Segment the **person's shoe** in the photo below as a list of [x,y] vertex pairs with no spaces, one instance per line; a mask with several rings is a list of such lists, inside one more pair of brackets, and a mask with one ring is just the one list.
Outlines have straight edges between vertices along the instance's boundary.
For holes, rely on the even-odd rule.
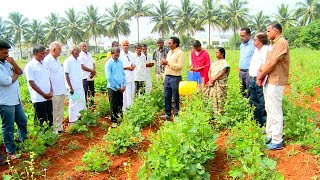
[[283,143],[276,144],[274,143],[270,143],[268,144],[267,145],[268,149],[271,150],[279,150],[283,149]]
[[272,139],[271,137],[266,137],[266,144],[267,144],[271,143]]
[[171,118],[171,117],[167,115],[164,115],[160,116],[160,118],[166,120],[170,120]]
[[59,130],[58,133],[59,134],[65,133],[67,131],[63,130]]
[[0,166],[4,166],[8,165],[7,159],[4,155],[0,153]]
[[7,153],[7,159],[12,160],[13,160],[17,159],[17,156],[15,154],[11,153]]

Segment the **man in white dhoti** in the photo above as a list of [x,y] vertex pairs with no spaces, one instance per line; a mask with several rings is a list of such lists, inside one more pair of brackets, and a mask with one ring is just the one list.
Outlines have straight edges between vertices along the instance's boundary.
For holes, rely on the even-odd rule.
[[123,109],[125,112],[125,109],[130,107],[133,104],[135,92],[134,75],[133,69],[134,71],[135,67],[135,60],[132,52],[129,51],[129,41],[127,40],[123,40],[121,46],[122,44],[122,49],[120,53],[120,61],[122,62],[125,73],[125,76],[127,83],[126,89],[123,95]]
[[72,124],[79,119],[81,110],[86,109],[85,96],[85,95],[83,87],[82,76],[81,62],[77,59],[79,56],[80,51],[79,47],[75,46],[72,46],[70,50],[71,56],[67,58],[64,62],[64,68],[66,83],[67,88],[68,86],[69,96],[69,107],[68,111],[69,115],[69,122]]

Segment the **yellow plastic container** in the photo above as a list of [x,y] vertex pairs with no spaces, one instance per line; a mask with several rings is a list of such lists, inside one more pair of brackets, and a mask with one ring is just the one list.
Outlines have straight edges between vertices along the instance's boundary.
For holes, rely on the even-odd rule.
[[197,82],[195,81],[181,81],[179,84],[179,94],[182,95],[188,95],[192,94],[197,91]]

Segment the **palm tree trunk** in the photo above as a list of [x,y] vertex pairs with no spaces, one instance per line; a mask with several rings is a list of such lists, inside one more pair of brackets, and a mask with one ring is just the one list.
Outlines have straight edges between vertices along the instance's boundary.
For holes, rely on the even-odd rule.
[[189,45],[190,37],[189,30],[187,30],[187,38],[186,49],[189,49]]
[[119,37],[119,32],[117,35],[118,43],[120,43],[119,40],[120,42]]
[[21,38],[21,34],[19,32],[19,43],[20,55],[20,59],[22,59],[22,49]]
[[137,20],[137,25],[138,37],[138,41],[137,41],[139,44],[139,15],[136,20]]
[[233,27],[234,35],[234,49],[236,49],[237,44],[236,41],[237,43],[236,38],[237,38],[236,35],[236,28],[234,23]]
[[98,52],[97,49],[97,45],[96,36],[94,36],[95,44],[95,52],[97,53]]
[[208,48],[206,49],[211,49],[210,44],[211,40],[210,36],[210,32],[211,28],[210,27],[210,22],[209,24],[209,37]]

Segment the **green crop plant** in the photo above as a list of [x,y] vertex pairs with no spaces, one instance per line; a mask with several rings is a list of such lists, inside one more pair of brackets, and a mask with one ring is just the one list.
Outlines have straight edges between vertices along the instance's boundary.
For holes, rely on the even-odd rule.
[[203,165],[206,161],[215,157],[214,151],[215,151],[217,147],[215,143],[217,136],[209,123],[210,113],[204,105],[203,99],[192,98],[183,104],[187,105],[183,107],[179,116],[174,119],[174,122],[165,121],[163,125],[158,132],[150,137],[151,144],[144,156],[146,158],[143,165],[138,172],[138,178],[141,179],[209,179],[210,175],[206,172]]
[[97,146],[93,146],[84,154],[81,160],[85,165],[84,170],[98,172],[107,170],[112,164],[112,162],[108,156],[106,155],[106,151],[104,148]]
[[262,136],[260,128],[255,121],[250,120],[246,120],[238,123],[233,127],[232,127],[226,144],[228,157],[231,161],[231,168],[228,174],[234,179],[247,179],[245,178],[254,179],[283,179],[282,175],[276,171],[276,161],[268,158],[265,152],[266,147],[265,142],[265,136]]
[[138,127],[133,126],[130,122],[123,122],[121,125],[114,128],[109,128],[107,135],[105,136],[105,140],[107,140],[107,152],[112,154],[115,155],[120,153],[124,153],[128,148],[134,146],[139,143],[143,140],[143,136],[141,135],[140,128]]

